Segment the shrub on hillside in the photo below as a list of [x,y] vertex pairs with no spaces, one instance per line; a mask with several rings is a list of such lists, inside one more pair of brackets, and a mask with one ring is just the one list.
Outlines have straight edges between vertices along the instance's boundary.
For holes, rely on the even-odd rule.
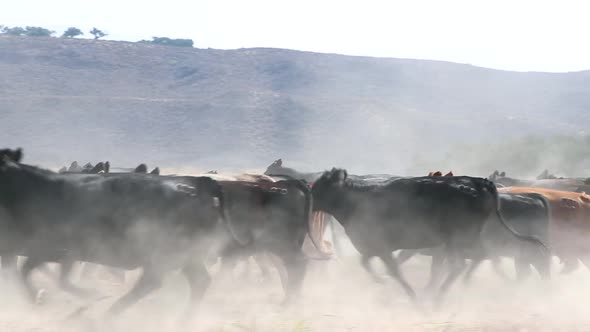
[[21,36],[44,37],[49,37],[56,32],[40,27],[27,26],[26,28],[18,27],[12,27],[2,26],[0,32],[8,35]]
[[174,39],[166,37],[152,37],[153,39],[151,41],[147,40],[142,40],[138,42],[143,43],[149,43],[154,44],[171,46],[188,47],[193,47],[193,43],[194,44],[192,39]]
[[40,27],[27,26],[25,29],[25,34],[26,36],[39,37],[49,37],[56,32]]
[[1,32],[6,34],[11,35],[18,36],[25,35],[26,31],[24,28],[20,27],[15,27],[9,28],[11,27],[4,26]]
[[95,40],[96,40],[103,37],[107,36],[107,34],[100,30],[94,27],[89,33],[93,35]]
[[62,38],[73,38],[77,36],[83,35],[83,32],[79,29],[75,27],[70,27],[62,34]]

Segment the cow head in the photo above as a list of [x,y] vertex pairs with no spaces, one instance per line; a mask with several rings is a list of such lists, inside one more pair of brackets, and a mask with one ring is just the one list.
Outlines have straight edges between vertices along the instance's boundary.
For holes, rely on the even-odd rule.
[[23,154],[21,148],[17,148],[16,150],[8,149],[1,149],[0,152],[0,169],[4,169],[9,165],[14,165],[15,163],[19,163],[22,159]]
[[324,172],[314,183],[312,187],[312,193],[314,201],[314,210],[321,210],[325,211],[335,204],[339,191],[340,193],[345,184],[348,177],[347,170],[334,168],[330,171]]
[[105,166],[104,162],[100,162],[96,164],[92,169],[88,171],[88,173],[97,174],[101,173],[106,173]]
[[21,148],[18,148],[14,150],[10,149],[0,149],[0,159],[2,159],[16,163],[20,163],[22,159],[23,154]]
[[146,174],[148,169],[147,170],[147,165],[142,163],[135,168],[134,173],[141,173]]

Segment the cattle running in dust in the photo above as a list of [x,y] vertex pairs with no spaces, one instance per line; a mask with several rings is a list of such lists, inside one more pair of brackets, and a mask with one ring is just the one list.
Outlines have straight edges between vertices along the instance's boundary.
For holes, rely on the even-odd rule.
[[[271,164],[263,175],[249,174],[227,176],[211,172],[195,176],[161,175],[158,167],[149,173],[146,164],[116,174],[108,161],[82,167],[76,162],[58,173],[22,163],[22,150],[0,149],[0,257],[22,256],[26,259],[19,273],[33,301],[38,293],[30,278],[31,272],[48,262],[57,262],[63,266],[62,284],[74,289],[67,280],[68,272],[74,262],[86,262],[124,270],[142,268],[142,275],[130,291],[119,299],[108,311],[113,314],[120,313],[160,287],[163,279],[171,271],[180,269],[190,285],[189,313],[199,302],[212,280],[207,268],[212,258],[221,260],[221,275],[229,274],[238,260],[251,256],[266,270],[272,265],[280,269],[286,304],[299,297],[309,259],[328,260],[338,256],[337,237],[348,237],[361,256],[360,264],[373,276],[368,260],[376,256],[384,262],[390,275],[398,281],[411,299],[416,300],[414,288],[404,276],[399,262],[418,252],[433,255],[431,278],[432,288],[444,279],[437,291],[439,302],[464,269],[467,259],[473,260],[465,277],[470,276],[483,259],[513,258],[520,277],[524,278],[532,266],[549,279],[549,254],[556,254],[568,261],[584,260],[584,249],[559,246],[563,240],[555,230],[570,220],[574,231],[584,226],[586,195],[569,196],[561,192],[552,194],[531,189],[498,188],[501,184],[482,178],[433,172],[425,177],[405,177],[386,174],[350,175],[344,168],[306,174],[284,166],[280,158]],[[323,238],[327,225],[331,225],[333,245]],[[443,261],[451,268],[445,278],[441,278]],[[400,249],[409,250],[395,257],[392,253]],[[345,232],[336,233],[336,221]]]

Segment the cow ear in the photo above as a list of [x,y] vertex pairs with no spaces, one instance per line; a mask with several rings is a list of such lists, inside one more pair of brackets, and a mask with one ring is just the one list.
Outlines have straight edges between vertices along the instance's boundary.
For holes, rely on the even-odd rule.
[[21,149],[20,147],[16,149],[14,157],[14,160],[16,163],[20,163],[22,159],[23,155],[22,148]]

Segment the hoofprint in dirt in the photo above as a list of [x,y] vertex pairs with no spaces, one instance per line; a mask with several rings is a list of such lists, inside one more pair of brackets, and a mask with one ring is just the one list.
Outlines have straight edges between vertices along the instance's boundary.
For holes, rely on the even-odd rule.
[[[281,308],[282,292],[278,275],[275,270],[270,280],[261,281],[256,265],[250,273],[245,263],[236,269],[233,277],[219,278],[215,266],[210,270],[215,279],[204,299],[199,313],[190,327],[190,331],[253,331],[486,331],[586,331],[590,329],[590,320],[585,309],[590,292],[589,271],[583,268],[569,276],[554,275],[556,279],[546,284],[536,276],[524,284],[507,282],[496,275],[487,263],[475,275],[470,285],[456,284],[457,291],[450,295],[446,304],[439,312],[418,313],[410,304],[397,284],[390,280],[383,285],[375,284],[360,267],[358,257],[346,257],[338,260],[326,262],[311,262],[303,291],[303,297],[298,305],[285,309]],[[147,332],[158,331],[177,331],[177,314],[188,299],[188,287],[181,275],[173,274],[167,279],[162,289],[147,297],[131,310],[112,320],[105,319],[104,313],[113,301],[130,287],[138,275],[138,271],[130,271],[126,286],[118,284],[106,273],[83,285],[95,287],[99,293],[113,296],[99,301],[82,300],[63,294],[41,275],[34,276],[35,281],[48,289],[45,303],[36,307],[26,303],[14,287],[2,286],[2,299],[0,303],[0,332],[41,331],[90,331],[94,332],[142,330]],[[429,258],[419,257],[404,264],[405,272],[418,290],[427,282]],[[68,321],[68,316],[82,306],[89,303],[88,310]],[[515,276],[511,262],[507,259],[502,265],[510,277]],[[374,266],[386,274],[377,261]]]

